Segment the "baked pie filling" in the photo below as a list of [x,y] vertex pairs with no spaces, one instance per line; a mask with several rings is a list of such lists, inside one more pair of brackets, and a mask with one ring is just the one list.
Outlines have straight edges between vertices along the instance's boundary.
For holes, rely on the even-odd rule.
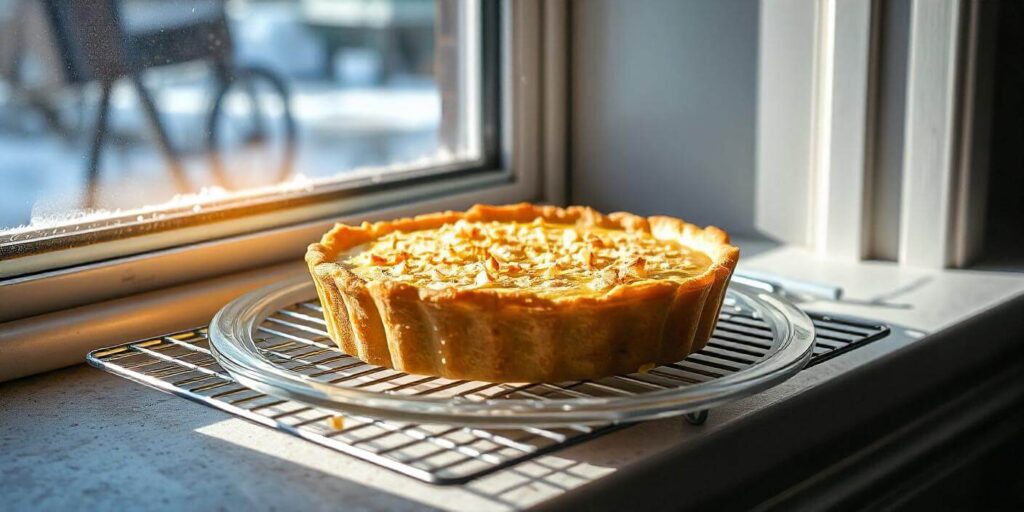
[[501,207],[477,206],[465,212],[447,212],[360,226],[339,225],[307,250],[307,259],[320,297],[331,338],[346,352],[371,363],[411,373],[496,382],[552,381],[595,378],[638,371],[678,360],[703,347],[712,332],[738,252],[721,229],[701,228],[670,217],[641,217],[625,213],[605,215],[584,207],[556,208],[522,204]]
[[684,281],[704,272],[712,265],[707,255],[671,240],[659,240],[644,230],[636,232],[550,223],[538,219],[529,223],[459,221],[436,228],[409,232],[395,231],[343,254],[338,262],[366,281],[395,281],[429,289],[480,289],[512,293],[527,292],[548,298],[600,294],[617,285],[662,280]]

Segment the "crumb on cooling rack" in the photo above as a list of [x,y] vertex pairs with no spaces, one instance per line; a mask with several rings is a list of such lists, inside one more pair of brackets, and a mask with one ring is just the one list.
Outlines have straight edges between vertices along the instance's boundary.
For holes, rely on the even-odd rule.
[[646,373],[655,368],[656,366],[655,364],[651,363],[647,364],[644,364],[638,368],[638,373]]
[[335,415],[330,417],[327,421],[330,428],[336,430],[340,430],[344,429],[344,416],[340,415]]

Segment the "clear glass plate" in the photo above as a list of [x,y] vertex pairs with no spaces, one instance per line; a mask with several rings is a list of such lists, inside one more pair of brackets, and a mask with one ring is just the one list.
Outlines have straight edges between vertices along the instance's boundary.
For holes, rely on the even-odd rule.
[[737,284],[730,285],[714,342],[706,349],[678,363],[656,368],[648,372],[597,380],[559,383],[494,383],[455,381],[407,374],[367,364],[340,352],[325,335],[313,284],[307,277],[275,284],[242,296],[225,306],[213,319],[209,331],[212,350],[220,365],[243,385],[264,393],[347,414],[410,422],[496,427],[557,426],[615,423],[670,417],[703,410],[764,390],[794,375],[807,364],[814,347],[814,329],[811,320],[791,303],[763,291]]

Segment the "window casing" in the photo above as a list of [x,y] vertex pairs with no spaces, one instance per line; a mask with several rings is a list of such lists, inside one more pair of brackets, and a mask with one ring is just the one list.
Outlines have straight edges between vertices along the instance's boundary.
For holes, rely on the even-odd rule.
[[[762,3],[759,96],[757,224],[760,230],[786,243],[808,247],[824,257],[852,261],[881,256],[899,246],[890,258],[902,264],[933,268],[968,266],[978,250],[982,220],[978,205],[983,200],[985,165],[979,148],[984,147],[986,117],[977,104],[987,96],[976,84],[986,71],[978,63],[992,49],[981,49],[996,4],[950,0],[910,0],[905,18],[882,19],[899,12],[886,3],[868,1],[809,1]],[[905,46],[892,39],[893,33],[905,36]],[[901,141],[889,136],[894,129],[903,133]],[[891,194],[891,183],[898,182],[899,194]],[[906,72],[893,73],[893,63],[899,64]],[[891,154],[900,155],[894,170]]]

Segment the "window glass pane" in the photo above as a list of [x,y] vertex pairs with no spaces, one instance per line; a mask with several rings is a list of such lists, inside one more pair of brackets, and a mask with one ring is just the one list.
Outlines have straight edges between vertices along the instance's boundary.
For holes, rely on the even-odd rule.
[[276,183],[291,191],[335,185],[348,179],[442,166],[447,169],[478,165],[481,158],[479,11],[475,2],[451,0],[0,0],[0,230],[15,231],[79,221],[86,215],[157,215],[168,201],[177,208],[197,202],[196,209],[238,193],[274,195]]

